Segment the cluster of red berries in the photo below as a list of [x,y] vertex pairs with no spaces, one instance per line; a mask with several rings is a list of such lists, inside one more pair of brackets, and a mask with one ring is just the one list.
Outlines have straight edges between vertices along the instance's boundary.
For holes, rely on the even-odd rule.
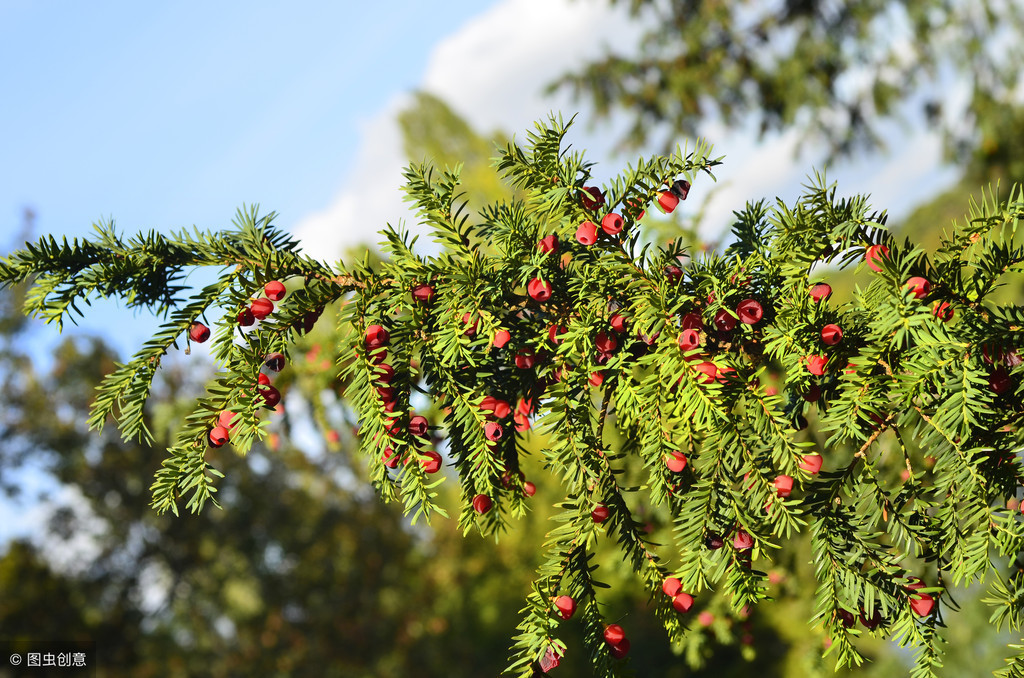
[[[209,439],[211,447],[220,447],[229,441],[231,432],[235,426],[235,411],[225,410],[219,414],[216,424],[209,432]],[[273,409],[280,403],[281,395],[277,388],[271,385],[271,381],[269,375],[261,371],[258,377],[257,386],[257,391],[264,401],[264,406],[269,409]],[[282,370],[286,363],[286,358],[282,353],[275,352],[265,355],[263,368],[276,374]]]

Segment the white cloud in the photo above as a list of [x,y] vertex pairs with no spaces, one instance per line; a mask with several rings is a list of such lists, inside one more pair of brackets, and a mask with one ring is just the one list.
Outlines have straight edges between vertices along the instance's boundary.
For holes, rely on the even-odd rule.
[[[499,129],[518,134],[531,127],[533,121],[560,107],[569,116],[572,104],[565,95],[554,99],[542,91],[551,80],[587,59],[598,55],[605,44],[614,47],[616,38],[624,45],[636,44],[640,28],[626,20],[623,9],[609,9],[604,3],[563,0],[504,0],[471,21],[438,45],[427,65],[421,88],[442,97],[479,130]],[[362,145],[354,161],[352,173],[330,206],[299,221],[294,231],[308,255],[331,262],[337,259],[346,246],[380,242],[379,232],[388,223],[403,221],[412,233],[420,233],[400,190],[405,159],[395,116],[409,100],[407,96],[395,97],[378,115],[364,123]],[[603,141],[589,138],[582,145],[593,151],[595,160],[602,157],[601,150],[610,148],[611,134]]]

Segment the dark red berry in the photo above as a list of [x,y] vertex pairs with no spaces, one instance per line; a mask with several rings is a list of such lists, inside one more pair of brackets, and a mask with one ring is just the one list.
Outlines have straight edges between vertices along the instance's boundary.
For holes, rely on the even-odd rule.
[[210,335],[210,329],[202,323],[197,321],[192,323],[189,330],[189,335],[192,341],[199,343],[203,343],[209,339]]

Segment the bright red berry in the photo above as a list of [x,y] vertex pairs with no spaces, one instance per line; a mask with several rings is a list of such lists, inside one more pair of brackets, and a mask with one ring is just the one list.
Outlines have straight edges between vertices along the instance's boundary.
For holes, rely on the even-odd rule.
[[832,290],[831,286],[825,283],[820,283],[813,286],[810,291],[810,296],[813,302],[818,303],[829,298],[832,294]]
[[687,613],[692,607],[694,600],[690,594],[684,593],[679,593],[673,597],[672,604],[675,610],[681,613]]
[[822,341],[827,345],[836,345],[843,339],[843,332],[841,327],[835,324],[827,324],[822,328],[820,333]]
[[825,356],[817,355],[810,355],[807,360],[808,371],[814,375],[821,376],[825,374],[826,369],[827,359]]
[[579,225],[575,235],[576,239],[579,243],[587,246],[592,245],[597,242],[597,227],[593,222],[586,220]]
[[286,294],[286,290],[284,285],[280,281],[274,280],[265,284],[264,291],[266,297],[274,301],[278,301],[284,298]]
[[388,345],[390,338],[389,332],[379,325],[374,324],[368,327],[365,334],[365,347],[371,350],[377,349]]
[[603,217],[601,225],[603,231],[609,235],[616,235],[623,230],[623,219],[620,215],[613,213],[609,213]]
[[683,315],[681,319],[681,328],[685,330],[689,329],[696,330],[703,329],[704,325],[701,315],[696,312],[690,312]]
[[803,456],[799,465],[800,469],[807,472],[812,475],[818,474],[823,464],[823,459],[821,455],[813,454]]
[[617,624],[610,624],[604,629],[603,636],[606,643],[612,646],[619,645],[625,638],[624,628]]
[[524,349],[517,352],[514,361],[517,368],[522,369],[531,369],[536,363],[537,359],[536,354],[529,350]]
[[497,330],[492,341],[492,345],[497,348],[502,348],[510,341],[511,337],[510,332],[506,330]]
[[558,240],[557,235],[551,234],[542,238],[538,242],[537,247],[543,254],[547,254],[557,252],[558,248]]
[[523,484],[523,491],[526,496],[531,497],[535,495],[536,491],[536,485],[532,482],[528,481]]
[[943,301],[936,301],[933,307],[932,314],[937,318],[945,322],[951,320],[954,314],[954,307],[947,302]]
[[494,422],[487,422],[484,427],[485,431],[485,437],[489,440],[495,442],[501,440],[504,435],[504,428],[500,423]]
[[419,437],[425,437],[428,435],[429,427],[428,419],[420,415],[416,415],[410,418],[408,429],[410,434]]
[[235,424],[231,423],[237,413],[228,410],[224,410],[219,414],[217,422],[219,427],[223,427],[229,431],[234,428]]
[[763,315],[763,307],[759,302],[753,299],[747,299],[740,302],[736,309],[740,321],[745,324],[754,325],[762,319]]
[[258,385],[269,385],[271,382],[270,378],[267,374],[260,373],[258,376]]
[[679,579],[674,577],[669,577],[664,580],[662,588],[666,596],[674,597],[680,593],[682,585]]
[[466,328],[464,332],[465,335],[470,337],[475,336],[478,324],[478,320],[473,318],[472,314],[468,312],[463,314],[461,321]]
[[904,587],[910,591],[916,591],[909,596],[911,609],[916,614],[923,617],[928,616],[933,612],[935,603],[934,599],[930,594],[924,593],[916,593],[917,589],[924,588],[924,583],[917,579]]
[[664,462],[669,470],[675,473],[681,472],[686,468],[688,461],[687,457],[681,452],[676,451],[664,456]]
[[538,278],[533,278],[528,284],[528,293],[530,297],[536,301],[542,302],[550,299],[553,293],[553,288],[550,282],[542,280]]
[[619,313],[614,313],[609,320],[609,324],[614,331],[620,334],[626,332],[627,319]]
[[679,202],[679,197],[670,191],[666,191],[664,192],[660,192],[657,197],[657,205],[662,212],[667,214],[672,212],[675,209]]
[[199,343],[203,343],[209,339],[210,335],[210,329],[204,324],[198,321],[192,323],[189,330],[189,335],[192,341]]
[[791,476],[783,474],[776,477],[774,481],[774,485],[776,489],[777,496],[784,498],[790,497],[793,487],[793,479]]
[[889,252],[888,247],[878,244],[880,245],[873,245],[867,248],[865,258],[870,269],[876,272],[881,272],[881,267],[877,262],[882,258],[888,256]]
[[931,283],[925,278],[919,276],[915,276],[908,279],[903,288],[909,289],[915,299],[922,299],[927,296],[931,288]]
[[252,301],[250,304],[250,310],[252,314],[256,319],[261,320],[265,319],[274,309],[274,303],[269,299],[261,297]]
[[473,507],[476,512],[481,515],[486,513],[491,509],[493,502],[489,496],[482,494],[477,494],[472,501]]
[[426,459],[421,459],[420,464],[424,472],[428,474],[436,473],[441,468],[442,462],[442,458],[440,454],[432,450],[425,453]]
[[243,327],[247,327],[253,325],[255,322],[255,318],[251,310],[247,307],[238,313],[236,317],[238,324]]
[[229,433],[228,429],[222,426],[215,426],[209,433],[209,438],[210,442],[213,447],[219,447],[229,441]]
[[398,456],[392,448],[388,447],[382,452],[382,461],[385,466],[392,469],[397,467],[399,461]]
[[681,350],[685,352],[696,350],[700,345],[700,335],[695,329],[687,329],[682,331],[677,341]]
[[561,595],[555,599],[554,604],[560,617],[564,620],[570,619],[576,611],[577,603],[571,596],[565,595]]
[[736,327],[737,319],[729,311],[723,308],[717,312],[713,322],[716,328],[720,332],[730,332]]
[[600,387],[603,383],[604,379],[604,375],[602,371],[597,371],[590,374],[588,381],[591,386],[596,387]]
[[718,378],[718,368],[714,363],[705,361],[694,366],[695,370],[701,374],[697,377],[698,383],[708,384],[712,383]]
[[614,334],[610,335],[604,332],[600,332],[595,339],[595,345],[598,350],[603,353],[611,353],[619,346]]
[[736,550],[747,550],[753,548],[753,538],[744,529],[738,529],[733,540],[733,545]]
[[592,511],[591,515],[594,522],[597,523],[603,523],[610,516],[609,508],[602,503],[598,503]]

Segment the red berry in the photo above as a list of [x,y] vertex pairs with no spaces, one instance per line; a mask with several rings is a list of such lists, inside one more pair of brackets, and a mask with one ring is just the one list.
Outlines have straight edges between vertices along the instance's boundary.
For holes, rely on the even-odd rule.
[[385,466],[392,469],[397,467],[399,461],[398,456],[392,448],[388,447],[382,452],[382,461]]
[[596,187],[584,187],[581,196],[581,202],[586,209],[590,210],[594,210],[604,205],[605,201],[604,195],[600,189]]
[[680,335],[678,339],[678,344],[681,350],[687,352],[698,349],[700,345],[700,335],[695,329],[685,329]]
[[390,338],[389,332],[379,325],[374,324],[368,327],[365,334],[365,347],[371,350],[377,349],[388,345]]
[[924,593],[915,593],[910,596],[910,605],[912,610],[916,615],[924,617],[928,616],[933,612],[935,603],[934,599],[930,594]]
[[522,369],[531,369],[536,363],[537,359],[536,354],[529,350],[524,349],[517,352],[514,361],[517,368]]
[[546,236],[538,241],[537,247],[541,252],[545,254],[557,252],[558,248],[558,240],[557,235],[551,234]]
[[596,387],[600,387],[603,383],[604,379],[604,375],[602,371],[597,371],[590,374],[588,381],[591,386]]
[[628,654],[630,647],[630,643],[629,639],[625,638],[618,644],[614,645],[610,648],[610,654],[616,659],[622,659]]
[[421,459],[420,464],[424,472],[428,474],[436,473],[441,467],[442,463],[442,458],[440,454],[432,450],[426,452],[425,455],[428,459]]
[[429,427],[428,419],[420,415],[416,415],[412,417],[411,416],[408,428],[410,434],[419,437],[425,437],[428,435]]
[[609,353],[615,350],[618,346],[618,342],[614,335],[615,334],[610,335],[604,332],[600,332],[597,336],[595,341],[595,345],[598,350],[603,353]]
[[215,426],[209,433],[209,438],[210,442],[213,447],[219,447],[229,441],[229,433],[228,429],[222,426]]
[[660,192],[657,197],[657,205],[662,212],[667,214],[672,212],[675,209],[679,202],[679,197],[670,191],[666,191],[664,192]]
[[599,503],[592,511],[591,515],[594,522],[597,523],[603,523],[609,517],[610,513],[608,507],[601,503]]
[[281,400],[281,394],[274,386],[264,386],[257,389],[259,394],[264,398],[264,406],[268,409],[274,409]]
[[491,509],[493,502],[489,496],[482,494],[478,494],[473,498],[472,503],[473,507],[476,512],[481,515],[486,513]]
[[827,299],[831,296],[832,292],[831,286],[825,283],[820,283],[813,286],[810,291],[810,296],[813,302],[817,303]]
[[626,331],[627,319],[620,314],[616,313],[610,317],[609,322],[610,325],[613,330],[618,333],[623,333]]
[[867,248],[865,258],[870,269],[876,272],[881,272],[881,267],[877,262],[882,258],[888,256],[889,252],[888,247],[878,244],[880,245],[873,245]]
[[954,308],[948,302],[942,301],[936,301],[933,307],[932,314],[937,318],[945,322],[951,320],[954,314]]
[[694,366],[694,369],[702,375],[697,377],[698,383],[709,384],[714,382],[718,376],[718,368],[713,362],[703,362]]
[[603,231],[609,235],[616,235],[622,231],[623,227],[623,219],[620,215],[613,213],[609,213],[603,217],[601,225]]
[[576,611],[577,603],[571,596],[565,595],[561,595],[555,599],[554,604],[558,611],[560,617],[565,620],[570,619]]
[[192,341],[199,343],[203,343],[209,339],[210,335],[210,329],[202,323],[197,321],[192,323],[189,330],[189,335]]
[[617,624],[611,624],[604,629],[603,636],[606,643],[612,646],[619,645],[625,638],[624,628]]
[[523,484],[523,491],[526,496],[531,497],[535,495],[536,491],[536,485],[532,482],[528,481]]
[[690,594],[684,593],[678,593],[678,595],[674,596],[672,602],[673,608],[680,613],[687,613],[692,607],[694,600]]
[[258,385],[269,385],[271,382],[270,378],[267,374],[260,373],[258,376]]
[[843,332],[840,326],[833,324],[826,324],[821,331],[821,338],[824,343],[831,346],[839,343],[843,337]]
[[753,538],[747,532],[739,528],[734,536],[733,543],[734,548],[738,550],[747,550],[753,548]]
[[270,299],[264,298],[259,298],[254,300],[250,304],[250,310],[252,314],[256,319],[261,320],[265,319],[274,309],[274,304]]
[[687,457],[681,452],[676,451],[664,456],[664,462],[669,470],[675,473],[681,472],[686,468],[688,461]]
[[276,280],[265,283],[264,292],[267,298],[274,301],[278,301],[284,298],[286,294],[285,286],[280,282]]
[[478,320],[474,319],[471,313],[467,312],[462,315],[462,322],[466,327],[464,334],[467,336],[475,336],[478,324]]
[[575,234],[576,240],[580,243],[587,246],[592,245],[597,242],[597,226],[592,222],[588,220],[580,224]]
[[860,616],[860,620],[863,626],[869,630],[873,630],[882,623],[882,618],[880,610],[876,609],[870,617],[867,616],[865,611],[862,610]]
[[724,546],[724,540],[719,534],[709,533],[705,539],[705,545],[711,550],[718,550]]
[[510,341],[511,337],[510,333],[506,330],[497,330],[492,341],[492,345],[497,348],[502,348]]
[[919,276],[915,276],[908,279],[903,288],[909,289],[915,299],[922,299],[927,296],[931,288],[931,283],[925,278]]
[[821,455],[813,454],[803,456],[799,465],[800,469],[814,475],[820,471],[823,463],[823,459]]
[[536,301],[542,302],[550,299],[553,293],[553,288],[550,282],[542,280],[538,278],[533,278],[528,284],[528,293],[530,297]]
[[253,325],[255,322],[255,317],[248,307],[238,313],[236,317],[237,321],[240,326],[247,327]]
[[777,496],[784,498],[790,497],[793,486],[793,479],[791,476],[783,474],[776,477],[774,481],[774,485],[776,488]]
[[851,628],[855,623],[855,619],[854,615],[850,612],[846,610],[842,609],[837,609],[837,616],[845,628]]
[[504,434],[504,428],[500,423],[494,422],[489,422],[485,424],[485,436],[488,440],[496,442],[502,439]]
[[814,375],[821,376],[825,374],[827,361],[827,357],[819,355],[810,355],[807,360],[808,371]]
[[264,365],[270,370],[274,372],[280,372],[286,364],[286,358],[282,353],[274,352],[266,355],[264,359]]
[[393,367],[386,363],[382,363],[375,366],[375,373],[377,373],[376,381],[381,383],[388,384],[392,381],[395,375],[395,371]]
[[703,329],[704,325],[701,315],[696,312],[689,312],[682,316],[681,321],[681,328],[684,330],[690,329],[695,330]]
[[753,299],[747,299],[740,302],[736,309],[740,321],[745,324],[754,325],[762,319],[763,315],[763,307],[759,302]]
[[223,427],[229,431],[234,428],[235,424],[231,423],[237,413],[228,410],[224,410],[219,414],[217,422],[219,427]]
[[682,585],[679,579],[674,577],[669,577],[664,580],[662,588],[666,596],[674,597],[681,592]]
[[663,272],[670,283],[675,283],[681,280],[683,272],[680,268],[674,265],[669,265],[664,268]]
[[545,675],[550,671],[560,665],[560,655],[556,652],[555,648],[549,646],[546,651],[544,657],[538,662],[541,672]]
[[503,419],[507,417],[511,412],[511,407],[507,401],[490,396],[486,396],[482,401],[479,407],[482,411],[488,411],[493,413],[496,418]]
[[713,322],[717,330],[721,332],[730,332],[736,327],[737,320],[727,309],[720,309],[716,314]]
[[423,303],[430,302],[435,295],[435,291],[432,285],[428,284],[417,284],[412,289],[412,296],[415,301]]
[[988,382],[991,390],[995,393],[1000,395],[1011,389],[1012,382],[1008,373],[1001,366],[989,375]]

